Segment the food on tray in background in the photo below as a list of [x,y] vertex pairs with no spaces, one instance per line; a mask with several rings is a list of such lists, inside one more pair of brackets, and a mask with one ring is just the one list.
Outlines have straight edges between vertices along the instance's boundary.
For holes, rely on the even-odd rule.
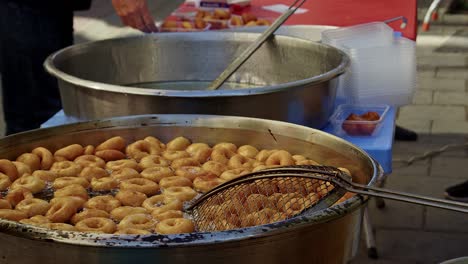
[[230,21],[230,25],[233,26],[240,26],[244,25],[244,23],[242,17],[236,16],[232,16],[234,17],[231,17]]
[[240,16],[233,15],[230,20],[229,23],[229,27],[238,27],[243,26],[247,27],[262,26],[268,26],[272,23],[270,19],[263,18],[259,18],[254,15],[250,13],[244,13]]
[[256,26],[268,26],[272,23],[272,19],[266,18],[262,18],[258,17],[251,13],[245,12],[240,15],[233,14],[229,9],[218,8],[210,11],[198,9],[196,12],[191,13],[177,13],[178,21],[191,21],[195,23],[195,28],[200,29],[205,29],[208,24],[210,25],[209,29],[213,30],[220,29],[226,29],[232,27],[238,27],[245,26],[249,27]]
[[[181,136],[164,143],[152,136],[129,142],[118,135],[95,146],[74,144],[56,149],[50,149],[39,147],[21,155],[14,161],[0,159],[0,169],[3,173],[2,188],[0,194],[0,218],[11,220],[44,228],[96,233],[135,234],[148,234],[152,233],[167,234],[189,233],[196,230],[191,218],[184,213],[184,205],[220,184],[254,171],[280,166],[294,165],[319,164],[316,160],[279,149],[259,149],[251,145],[238,146],[228,142],[221,142],[211,146],[201,142],[194,143],[190,140]],[[319,181],[317,186],[311,186],[307,190],[300,184],[293,188],[282,181],[272,182],[267,189],[253,189],[248,193],[238,193],[232,196],[235,201],[219,203],[226,208],[225,214],[211,216],[227,222],[220,230],[239,228],[285,220],[297,210],[301,210],[300,203],[312,202],[327,194],[329,188],[317,188],[327,183]],[[257,210],[270,216],[259,222],[250,215]],[[248,212],[234,210],[237,202],[248,207]],[[165,26],[175,26],[172,22]],[[191,23],[181,25],[191,27]]]
[[343,130],[346,131],[347,134],[352,135],[372,135],[376,127],[376,124],[372,124],[347,122],[348,121],[377,121],[380,119],[380,115],[377,112],[369,111],[361,115],[356,114],[352,113],[346,118],[342,125]]
[[169,20],[162,23],[161,27],[161,31],[164,32],[188,32],[203,31],[208,30],[210,25],[204,21],[200,19],[196,19],[193,21],[177,21]]
[[258,18],[254,15],[250,13],[243,13],[241,16],[243,21],[245,22],[243,23],[248,23],[252,21],[256,21],[257,19]]
[[230,18],[231,16],[231,12],[229,10],[219,9],[215,9],[213,13],[213,18],[217,19],[226,20]]

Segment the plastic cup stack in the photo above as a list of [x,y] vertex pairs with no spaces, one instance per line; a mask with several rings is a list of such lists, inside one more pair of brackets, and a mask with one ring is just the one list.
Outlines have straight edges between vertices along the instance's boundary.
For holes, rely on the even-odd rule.
[[384,104],[396,106],[405,105],[411,103],[412,98],[416,84],[416,70],[415,43],[408,39],[402,37],[398,34],[394,34],[393,30],[389,26],[382,22],[376,22],[330,30],[322,31],[322,42],[336,47],[344,51],[350,56],[351,64],[347,73],[340,77],[337,97],[347,103],[358,104]]

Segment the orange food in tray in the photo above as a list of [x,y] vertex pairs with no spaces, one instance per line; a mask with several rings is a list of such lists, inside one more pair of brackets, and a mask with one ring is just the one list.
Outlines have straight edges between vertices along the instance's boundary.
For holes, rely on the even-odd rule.
[[[343,130],[346,131],[347,134],[355,136],[358,135],[372,135],[372,134],[376,128],[377,124],[373,124],[359,123],[360,120],[361,121],[377,121],[380,119],[380,115],[376,112],[369,111],[361,115],[358,115],[353,113],[349,115],[343,123],[342,126]],[[358,121],[358,122],[345,122],[347,121]]]

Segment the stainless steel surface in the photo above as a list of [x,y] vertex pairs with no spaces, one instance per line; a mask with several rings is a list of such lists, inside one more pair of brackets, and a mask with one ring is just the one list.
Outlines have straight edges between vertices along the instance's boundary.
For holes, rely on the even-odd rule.
[[276,36],[253,55],[229,80],[251,88],[208,91],[205,89],[195,90],[157,89],[123,86],[131,84],[185,82],[210,82],[225,68],[227,64],[257,38],[259,34],[253,33],[219,32],[208,32],[204,33],[164,33],[128,38],[107,40],[72,46],[50,56],[45,63],[46,70],[58,78],[65,114],[83,120],[137,114],[213,114],[255,117],[285,121],[319,128],[323,126],[331,114],[335,98],[337,77],[345,71],[349,61],[348,57],[340,51],[332,47],[300,39],[283,36]]
[[[275,263],[302,263],[306,259],[311,263],[345,263],[350,259],[355,247],[362,217],[362,209],[368,198],[356,195],[345,202],[313,215],[295,218],[281,223],[222,232],[175,235],[122,236],[90,234],[40,229],[10,221],[0,220],[0,242],[2,246],[0,263],[77,263],[238,263],[242,262]],[[352,173],[355,181],[372,185],[382,172],[379,167],[365,152],[343,140],[318,130],[287,123],[250,118],[214,116],[186,115],[151,115],[118,118],[74,124],[22,133],[0,139],[0,157],[11,159],[38,146],[42,146],[54,150],[62,146],[74,143],[94,145],[118,134],[130,142],[151,135],[167,141],[178,135],[183,135],[194,141],[212,144],[222,141],[229,141],[239,145],[244,144],[251,144],[261,148],[282,148],[294,153],[305,155],[327,165],[347,167]]]
[[[353,182],[346,174],[338,170],[331,170],[327,167],[302,165],[303,166],[289,166],[262,170],[261,172],[255,172],[246,175],[212,190],[213,194],[220,189],[227,189],[232,187],[239,183],[242,183],[245,179],[250,180],[254,179],[257,180],[271,178],[279,180],[282,178],[294,177],[302,179],[317,180],[327,181],[335,184],[336,188],[341,188],[347,191],[354,193],[394,200],[443,209],[459,212],[468,213],[468,204],[460,202],[446,200],[414,194],[388,189],[370,186]],[[323,199],[324,204],[333,205],[338,199],[333,196],[328,196]],[[211,194],[206,193],[208,197],[201,197],[206,200]],[[311,203],[310,207],[315,207]],[[306,212],[309,209],[305,208]],[[305,181],[303,184],[307,184]]]
[[246,50],[233,60],[223,72],[209,85],[208,90],[215,90],[221,87],[233,73],[246,62],[261,46],[264,42],[268,40],[279,27],[284,24],[285,21],[299,8],[303,5],[306,0],[295,0],[289,7],[287,11],[280,16],[259,36],[253,43],[248,46]]

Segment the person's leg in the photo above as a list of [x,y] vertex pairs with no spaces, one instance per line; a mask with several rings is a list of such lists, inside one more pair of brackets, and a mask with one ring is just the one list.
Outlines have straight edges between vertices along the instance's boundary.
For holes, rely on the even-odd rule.
[[417,141],[418,137],[418,134],[410,130],[409,130],[397,125],[395,131],[395,140],[400,141]]
[[60,14],[26,6],[8,1],[0,1],[0,32],[2,44],[0,53],[4,111],[7,130],[7,135],[37,128],[48,119],[61,109],[60,98],[56,80],[45,72],[43,63],[47,56],[56,51],[73,43],[73,11],[62,10]]

